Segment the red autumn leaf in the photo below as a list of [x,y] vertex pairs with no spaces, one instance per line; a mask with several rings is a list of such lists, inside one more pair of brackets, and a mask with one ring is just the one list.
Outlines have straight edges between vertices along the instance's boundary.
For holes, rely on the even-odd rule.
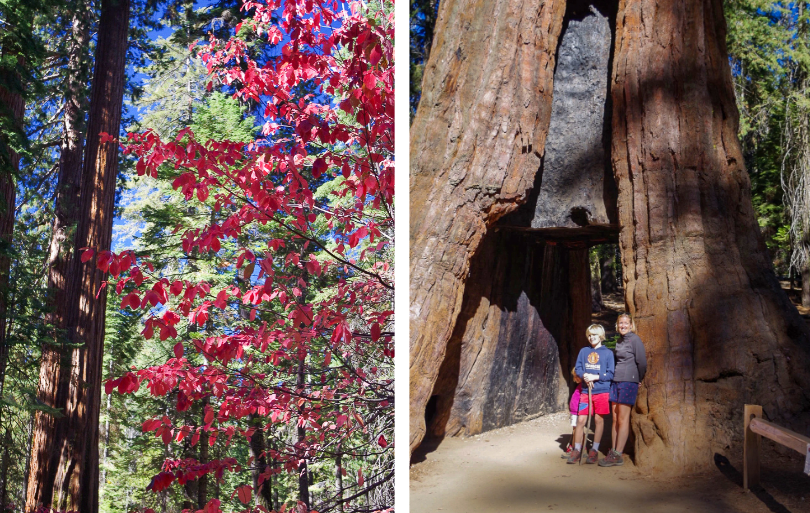
[[184,351],[184,347],[182,343],[183,342],[179,342],[174,345],[173,350],[174,354],[177,359],[182,358]]
[[177,406],[177,410],[181,412],[186,411],[191,407],[191,402],[183,391],[178,392]]
[[378,439],[378,443],[382,448],[386,448],[388,444],[388,443],[383,435],[381,434]]
[[206,505],[203,509],[203,513],[221,513],[220,507],[221,501],[217,499],[211,499]]
[[138,308],[141,302],[140,298],[137,293],[131,291],[122,301],[120,307],[121,309],[125,309],[128,305],[133,311]]
[[172,283],[169,290],[169,292],[175,296],[179,296],[183,289],[183,282],[177,280]]
[[252,497],[252,486],[244,485],[237,488],[236,491],[238,495],[239,500],[244,504],[248,504]]
[[81,256],[81,263],[85,263],[92,259],[95,253],[93,249],[88,249],[84,250]]
[[142,432],[146,433],[152,431],[156,430],[161,424],[160,420],[155,419],[151,419],[144,422],[142,428]]
[[374,72],[368,72],[364,77],[364,78],[363,82],[365,87],[369,89],[374,89],[376,86],[377,80],[376,82],[376,78],[373,73]]
[[133,373],[129,372],[120,378],[121,380],[118,385],[118,389],[119,393],[123,394],[136,392],[139,388],[139,383],[137,377]]
[[98,255],[96,261],[97,268],[103,271],[103,272],[107,272],[113,259],[113,254],[109,251],[101,251]]
[[174,474],[167,472],[160,472],[158,475],[154,476],[149,484],[146,489],[155,492],[159,492],[169,487],[175,479]]
[[105,390],[106,394],[111,394],[113,390],[117,387],[121,380],[121,378],[117,378],[119,379],[109,380],[105,381]]

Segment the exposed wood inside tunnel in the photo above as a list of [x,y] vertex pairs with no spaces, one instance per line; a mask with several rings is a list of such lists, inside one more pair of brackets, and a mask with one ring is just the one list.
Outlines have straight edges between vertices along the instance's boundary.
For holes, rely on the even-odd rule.
[[478,253],[473,257],[462,309],[432,393],[432,409],[428,415],[428,434],[433,437],[471,435],[509,425],[541,414],[559,411],[566,407],[571,385],[570,371],[580,348],[585,346],[584,331],[591,322],[591,294],[587,244],[585,240],[547,239],[534,232],[501,229],[489,233],[482,242]]

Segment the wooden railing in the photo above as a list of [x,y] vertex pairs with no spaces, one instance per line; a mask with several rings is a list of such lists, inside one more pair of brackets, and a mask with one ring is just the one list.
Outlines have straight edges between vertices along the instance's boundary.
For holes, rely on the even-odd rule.
[[780,444],[795,450],[805,456],[804,472],[810,476],[810,438],[762,419],[762,407],[758,405],[744,405],[744,455],[743,488],[747,491],[752,487],[759,486],[760,476],[760,461],[761,437],[764,436]]

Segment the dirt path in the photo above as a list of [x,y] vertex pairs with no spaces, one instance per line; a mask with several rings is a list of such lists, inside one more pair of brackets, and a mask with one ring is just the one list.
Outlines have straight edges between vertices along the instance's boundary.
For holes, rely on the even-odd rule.
[[587,511],[636,513],[703,512],[740,512],[747,513],[772,512],[810,512],[810,477],[803,474],[803,458],[797,453],[780,454],[766,441],[762,442],[767,455],[762,464],[763,490],[756,493],[742,492],[742,465],[716,457],[717,469],[706,474],[671,480],[657,480],[644,475],[628,461],[623,467],[603,468],[592,465],[569,465],[560,458],[563,435],[570,435],[567,413],[559,413],[468,438],[447,438],[433,452],[417,453],[410,471],[410,510],[415,513],[493,513],[533,511],[583,512]]

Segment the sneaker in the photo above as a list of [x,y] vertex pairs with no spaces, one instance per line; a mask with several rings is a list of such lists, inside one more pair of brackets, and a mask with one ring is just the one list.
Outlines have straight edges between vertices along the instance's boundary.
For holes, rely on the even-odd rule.
[[574,464],[578,463],[581,458],[581,452],[580,450],[572,449],[572,450],[567,460],[568,465],[569,464]]
[[570,455],[573,448],[571,445],[568,445],[563,453],[562,452],[561,458],[563,459],[567,459]]
[[598,462],[599,466],[607,467],[612,466],[620,466],[624,464],[621,454],[617,453],[615,450],[611,449],[606,457]]
[[599,456],[598,452],[592,449],[588,452],[588,456],[585,463],[588,464],[594,464],[598,462],[598,456]]

